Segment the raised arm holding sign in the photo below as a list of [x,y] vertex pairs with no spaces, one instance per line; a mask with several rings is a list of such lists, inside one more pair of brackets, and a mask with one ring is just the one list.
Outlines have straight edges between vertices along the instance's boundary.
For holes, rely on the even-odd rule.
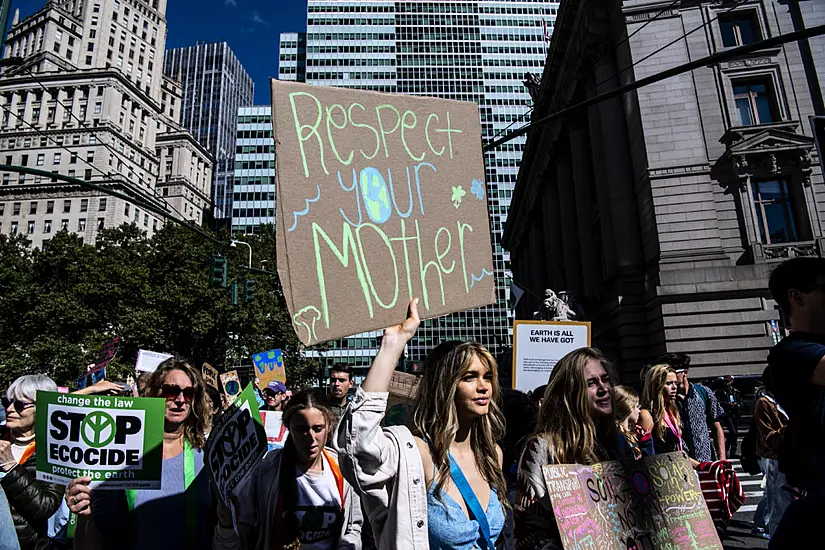
[[478,108],[475,103],[314,86],[272,80],[273,128],[277,150],[278,270],[295,331],[303,344],[313,344],[398,323],[413,295],[421,297],[421,318],[430,318],[495,302],[491,241]]

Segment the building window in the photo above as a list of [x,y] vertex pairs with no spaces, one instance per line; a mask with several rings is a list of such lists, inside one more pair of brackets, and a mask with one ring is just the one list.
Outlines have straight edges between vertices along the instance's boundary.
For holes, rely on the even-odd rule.
[[84,232],[86,228],[86,219],[79,219],[78,222],[78,232]]
[[44,223],[44,232],[45,234],[49,234],[51,233],[52,225],[51,220],[45,220]]
[[80,208],[80,212],[87,212],[88,208],[88,199],[81,199]]
[[724,47],[733,47],[746,45],[757,41],[761,39],[761,35],[758,18],[756,12],[752,10],[735,12],[718,17],[722,37]]
[[105,219],[103,218],[98,218],[97,222],[98,230],[103,230],[105,227]]
[[61,231],[68,231],[69,225],[69,221],[68,219],[64,219],[62,220],[61,221]]
[[31,235],[32,234],[34,234],[35,230],[35,221],[33,220],[29,220],[31,221],[28,221],[27,233]]
[[56,164],[60,164],[61,160],[61,153],[57,152],[59,153],[54,153],[53,163]]
[[76,164],[77,160],[77,152],[71,152],[69,164]]
[[37,160],[36,162],[37,166],[43,166],[44,164],[45,158],[45,154],[38,154],[37,156]]
[[71,211],[71,200],[64,200],[63,211],[63,213],[70,213]]
[[762,244],[777,244],[799,241],[798,225],[795,215],[788,181],[784,179],[761,181],[752,182],[753,199]]
[[770,79],[764,79],[732,82],[735,102],[739,117],[740,125],[747,126],[772,123],[778,120],[776,99]]
[[36,202],[31,202],[30,205],[30,210],[29,214],[32,215],[36,215],[37,211],[37,207],[38,203]]
[[99,211],[105,211],[107,207],[107,199],[105,198],[100,198],[99,203]]
[[126,203],[124,207],[124,216],[128,217],[130,212],[130,204]]
[[21,203],[17,202],[16,201],[13,205],[13,215],[16,216],[20,214],[21,207]]
[[18,233],[18,222],[14,221],[12,221],[10,225],[10,234],[14,235]]
[[47,208],[46,213],[48,214],[52,214],[54,210],[54,201],[48,201],[47,204]]
[[102,110],[102,102],[96,102],[94,106],[94,114],[101,114]]

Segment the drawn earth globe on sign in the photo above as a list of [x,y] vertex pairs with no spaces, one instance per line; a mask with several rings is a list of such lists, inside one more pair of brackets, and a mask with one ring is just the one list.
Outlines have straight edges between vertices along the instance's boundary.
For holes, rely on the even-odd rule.
[[362,170],[360,174],[360,183],[361,191],[367,211],[368,215],[372,221],[378,224],[384,224],[389,218],[392,211],[390,203],[387,185],[381,173],[376,168],[368,167]]
[[227,395],[232,396],[237,395],[240,391],[240,385],[238,381],[234,380],[230,380],[225,384],[225,388]]

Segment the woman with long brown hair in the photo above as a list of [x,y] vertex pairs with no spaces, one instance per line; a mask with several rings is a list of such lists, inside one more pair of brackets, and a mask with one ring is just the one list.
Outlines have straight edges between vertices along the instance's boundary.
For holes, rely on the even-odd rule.
[[235,514],[233,522],[227,510],[220,506],[220,522],[215,531],[214,549],[286,550],[304,548],[357,550],[361,548],[361,515],[358,497],[342,476],[335,451],[326,448],[335,419],[330,403],[321,391],[308,388],[292,396],[283,412],[283,423],[290,431],[283,448],[273,450],[256,467],[232,497]]
[[379,549],[412,548],[451,549],[476,547],[492,550],[503,527],[506,502],[506,483],[501,467],[501,452],[495,442],[503,436],[503,416],[498,407],[499,390],[496,361],[484,347],[474,342],[445,342],[436,347],[426,359],[423,375],[417,389],[411,427],[395,426],[382,429],[381,424],[387,405],[388,391],[395,367],[408,341],[414,336],[419,324],[416,299],[411,302],[408,318],[401,324],[385,330],[380,349],[365,380],[342,418],[335,440],[345,478],[361,489],[363,506],[369,518]]
[[536,434],[526,446],[518,468],[518,492],[514,515],[518,549],[562,549],[561,541],[541,468],[548,464],[581,464],[588,465],[601,461],[618,458],[622,452],[628,449],[627,442],[617,432],[613,406],[614,377],[610,363],[595,348],[581,348],[566,355],[556,364],[549,378],[540,409]]
[[165,399],[165,418],[162,451],[162,481],[160,490],[94,491],[90,488],[91,478],[83,476],[72,481],[66,492],[66,500],[71,511],[80,515],[93,515],[95,525],[104,539],[103,548],[118,548],[139,550],[156,550],[158,546],[158,533],[162,533],[163,547],[189,549],[210,548],[215,519],[208,474],[203,468],[203,451],[212,416],[204,381],[199,371],[184,361],[168,358],[151,374],[142,395],[146,397],[159,397]]
[[658,364],[650,368],[645,375],[643,395],[643,409],[640,414],[639,421],[643,428],[652,434],[654,447],[659,454],[683,450],[683,445],[681,434],[681,422],[678,408],[676,404],[677,384],[677,377],[673,368],[666,364]]

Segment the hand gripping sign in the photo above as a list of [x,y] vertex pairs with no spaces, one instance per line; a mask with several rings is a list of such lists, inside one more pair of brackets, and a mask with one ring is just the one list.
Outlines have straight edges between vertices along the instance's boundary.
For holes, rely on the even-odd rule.
[[251,472],[260,461],[267,449],[267,441],[254,393],[253,387],[250,383],[233,404],[219,418],[208,439],[205,451],[205,462],[223,503],[231,508],[230,494]]
[[38,392],[36,424],[37,479],[53,483],[66,484],[76,477],[87,476],[92,479],[91,486],[103,489],[160,489],[161,478],[164,401],[160,399],[123,397],[91,396],[45,392]]

